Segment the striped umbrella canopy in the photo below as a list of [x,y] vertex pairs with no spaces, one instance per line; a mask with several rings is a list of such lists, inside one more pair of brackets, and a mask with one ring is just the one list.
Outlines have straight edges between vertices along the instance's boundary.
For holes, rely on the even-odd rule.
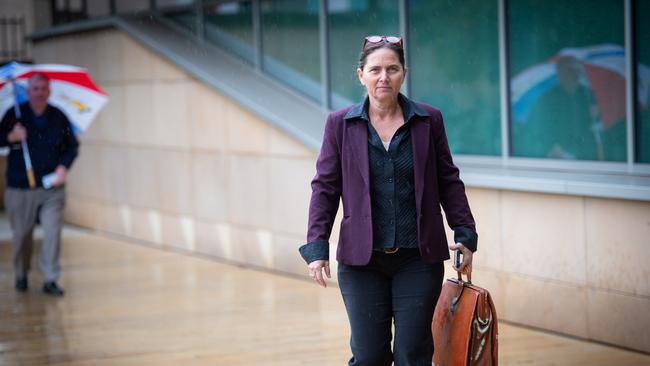
[[98,86],[92,80],[86,69],[70,65],[52,64],[25,64],[12,62],[0,68],[0,115],[4,115],[6,111],[17,103],[27,102],[27,84],[30,77],[36,74],[45,74],[50,80],[50,93],[49,103],[63,111],[71,122],[75,133],[81,133],[88,128],[97,114],[108,101],[108,95]]

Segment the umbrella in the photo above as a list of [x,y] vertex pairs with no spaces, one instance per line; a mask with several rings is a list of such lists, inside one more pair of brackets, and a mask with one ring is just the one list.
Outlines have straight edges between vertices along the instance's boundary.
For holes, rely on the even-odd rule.
[[[626,116],[625,99],[626,95],[625,88],[626,83],[625,62],[625,49],[621,46],[610,44],[601,44],[592,46],[579,48],[565,48],[546,62],[534,65],[524,70],[514,77],[511,84],[512,108],[514,120],[521,123],[526,121],[530,112],[539,96],[559,83],[556,71],[556,62],[562,57],[569,56],[574,58],[580,62],[584,70],[584,75],[580,82],[590,88],[601,112],[602,128],[608,128],[618,121],[623,120]],[[650,67],[640,64],[638,68],[638,103],[643,108],[647,108],[650,91]]]
[[[12,62],[0,68],[0,115],[4,115],[8,109],[14,107],[18,118],[21,118],[18,104],[27,101],[27,86],[29,78],[36,74],[45,74],[50,80],[50,97],[48,103],[60,109],[68,118],[75,133],[78,134],[86,130],[92,122],[95,116],[108,100],[108,96],[91,79],[86,69],[68,65],[50,64],[38,64],[34,65]],[[29,180],[31,188],[36,186],[26,141],[24,139],[21,143]]]

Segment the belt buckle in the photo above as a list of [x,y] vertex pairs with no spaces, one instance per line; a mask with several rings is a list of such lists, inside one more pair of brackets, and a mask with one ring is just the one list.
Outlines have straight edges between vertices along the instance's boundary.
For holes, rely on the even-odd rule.
[[394,247],[396,248],[384,249],[384,253],[387,254],[393,254],[397,253],[400,248],[398,247]]

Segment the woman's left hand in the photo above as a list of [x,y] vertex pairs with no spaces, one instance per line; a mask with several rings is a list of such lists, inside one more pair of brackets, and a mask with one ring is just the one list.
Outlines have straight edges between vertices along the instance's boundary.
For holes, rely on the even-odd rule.
[[459,268],[457,268],[453,265],[453,269],[464,274],[469,275],[472,270],[472,263],[473,255],[472,251],[467,248],[461,243],[457,243],[448,245],[449,249],[453,251],[456,250],[460,250],[462,253],[462,262]]

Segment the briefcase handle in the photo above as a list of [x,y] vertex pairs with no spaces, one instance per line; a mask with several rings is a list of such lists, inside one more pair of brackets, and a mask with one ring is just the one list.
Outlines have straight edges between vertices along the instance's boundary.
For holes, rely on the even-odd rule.
[[[459,283],[462,284],[470,285],[472,284],[471,277],[471,269],[470,272],[466,275],[467,277],[467,281],[462,280],[462,273],[459,271],[457,271],[458,279]],[[455,249],[454,260],[454,264],[455,268],[459,268],[461,263],[462,263],[461,257],[462,253],[458,248],[456,251]]]

